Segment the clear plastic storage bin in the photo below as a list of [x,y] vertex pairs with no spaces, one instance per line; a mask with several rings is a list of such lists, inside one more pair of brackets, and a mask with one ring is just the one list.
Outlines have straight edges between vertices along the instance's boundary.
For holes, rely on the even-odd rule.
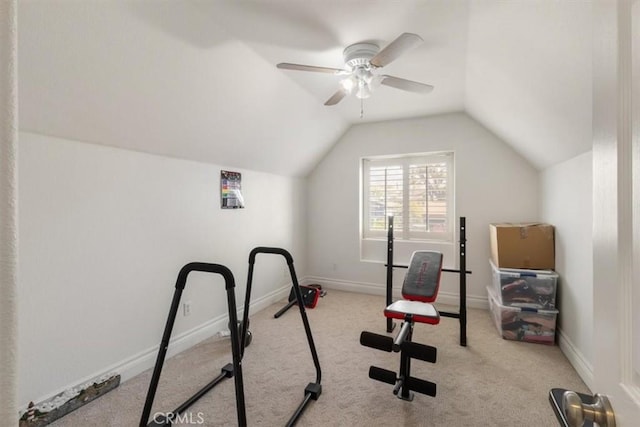
[[490,309],[495,324],[501,336],[505,339],[552,345],[555,343],[555,333],[558,310],[554,309],[542,309],[523,307],[506,306],[500,303],[492,287],[487,287]]
[[508,306],[547,309],[554,309],[556,306],[556,294],[558,278],[558,274],[551,270],[500,269],[496,267],[494,263],[490,260],[493,276],[493,283],[499,303]]

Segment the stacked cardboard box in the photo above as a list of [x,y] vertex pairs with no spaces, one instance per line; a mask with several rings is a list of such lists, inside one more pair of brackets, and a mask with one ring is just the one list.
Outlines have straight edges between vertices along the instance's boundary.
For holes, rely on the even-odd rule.
[[553,270],[555,266],[554,226],[548,224],[538,223],[503,223],[501,224],[490,224],[491,256],[494,263],[498,268],[525,269],[546,269]]
[[552,225],[537,223],[515,224],[490,224],[491,246],[491,257],[490,262],[493,274],[493,286],[487,287],[490,309],[497,328],[503,338],[538,343],[555,344],[555,328],[558,311],[555,307],[558,276],[553,270],[555,266],[554,229]]

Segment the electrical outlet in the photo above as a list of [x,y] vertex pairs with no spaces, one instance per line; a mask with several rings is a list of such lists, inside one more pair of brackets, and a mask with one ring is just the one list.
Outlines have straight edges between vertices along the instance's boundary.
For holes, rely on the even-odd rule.
[[192,305],[191,301],[188,301],[183,304],[183,314],[185,317],[190,315],[191,313],[191,305]]

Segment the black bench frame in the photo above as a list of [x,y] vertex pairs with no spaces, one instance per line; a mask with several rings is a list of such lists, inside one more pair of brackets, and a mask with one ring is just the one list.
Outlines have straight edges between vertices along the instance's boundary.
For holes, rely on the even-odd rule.
[[[452,312],[438,311],[442,317],[446,317],[459,319],[460,329],[460,346],[467,346],[467,315],[466,292],[466,275],[473,273],[466,269],[466,217],[459,217],[459,269],[442,268],[443,272],[457,273],[459,276],[459,312]],[[393,264],[394,252],[393,216],[388,216],[387,246],[386,279],[386,305],[389,306],[393,301],[392,293],[393,283],[393,268],[408,268],[408,266],[402,265],[397,265]],[[392,318],[386,318],[386,331],[389,333],[393,332],[395,325]]]

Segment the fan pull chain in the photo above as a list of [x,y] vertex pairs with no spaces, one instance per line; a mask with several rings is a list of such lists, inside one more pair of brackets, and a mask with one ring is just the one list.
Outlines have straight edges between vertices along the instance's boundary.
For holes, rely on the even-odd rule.
[[363,107],[363,102],[364,102],[363,98],[360,98],[361,109],[360,114],[360,119],[364,118],[363,117],[364,112]]

